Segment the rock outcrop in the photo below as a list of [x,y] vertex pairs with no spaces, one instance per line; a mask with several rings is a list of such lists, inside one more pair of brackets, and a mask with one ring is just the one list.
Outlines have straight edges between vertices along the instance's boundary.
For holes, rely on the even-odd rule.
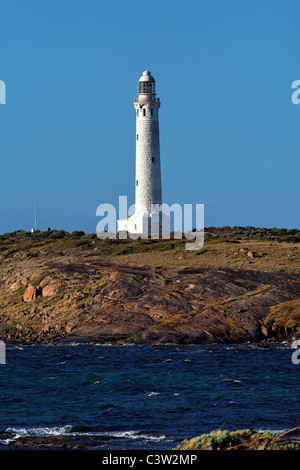
[[[298,254],[297,247],[287,247],[287,257],[278,258],[278,266],[290,256],[292,269],[274,269],[272,264],[262,269],[260,265],[265,250],[258,245],[252,249],[238,247],[233,249],[230,264],[224,261],[225,251],[218,250],[213,242],[211,251],[220,257],[220,265],[215,267],[215,257],[209,265],[205,265],[205,257],[210,248],[198,253],[187,253],[182,249],[176,251],[172,244],[166,255],[159,257],[163,261],[158,265],[153,262],[160,245],[144,243],[149,263],[136,262],[137,258],[120,259],[122,245],[116,244],[116,255],[99,254],[93,240],[83,249],[81,244],[70,246],[71,241],[53,241],[39,245],[39,252],[34,245],[34,256],[27,252],[32,245],[18,245],[18,249],[13,257],[10,243],[0,265],[0,339],[17,341],[29,344],[65,341],[88,341],[117,344],[126,343],[149,344],[234,343],[276,341],[300,336],[299,304],[300,300],[300,279],[295,261]],[[103,250],[112,250],[111,243],[99,241]],[[243,257],[239,260],[247,265],[235,266],[237,255]]]

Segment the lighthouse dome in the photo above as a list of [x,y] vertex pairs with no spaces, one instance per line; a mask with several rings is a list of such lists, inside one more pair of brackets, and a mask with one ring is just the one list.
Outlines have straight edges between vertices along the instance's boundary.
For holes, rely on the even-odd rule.
[[139,94],[155,94],[155,80],[151,74],[149,70],[145,70],[139,80]]
[[155,81],[150,71],[146,70],[147,71],[144,71],[142,76],[140,77],[139,82],[155,82]]

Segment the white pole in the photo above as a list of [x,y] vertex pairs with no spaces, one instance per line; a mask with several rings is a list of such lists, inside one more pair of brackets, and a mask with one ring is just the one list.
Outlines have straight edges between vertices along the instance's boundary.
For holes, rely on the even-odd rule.
[[34,209],[35,225],[35,232],[37,229],[37,222],[36,207],[36,198],[34,198]]

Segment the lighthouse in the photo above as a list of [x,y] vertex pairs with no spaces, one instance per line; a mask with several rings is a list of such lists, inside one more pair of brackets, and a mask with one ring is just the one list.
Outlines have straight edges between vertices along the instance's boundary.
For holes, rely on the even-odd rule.
[[134,105],[136,117],[136,137],[135,182],[135,211],[133,215],[127,218],[118,220],[118,231],[125,231],[135,234],[161,233],[162,221],[162,214],[156,213],[157,209],[162,203],[162,192],[159,131],[159,118],[160,100],[156,94],[156,82],[149,70],[145,70],[140,78],[138,82],[138,97],[135,98]]
[[159,115],[160,101],[155,92],[155,81],[150,72],[146,70],[140,78],[138,84],[138,96],[135,100],[134,105],[136,112],[136,165],[135,198],[135,208],[136,214],[146,213],[151,214],[151,204],[162,204],[161,172],[160,157],[159,126]]

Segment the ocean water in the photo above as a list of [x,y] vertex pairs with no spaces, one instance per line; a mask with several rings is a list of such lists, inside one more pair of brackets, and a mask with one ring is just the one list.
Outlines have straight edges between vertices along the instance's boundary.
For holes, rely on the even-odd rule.
[[14,441],[21,436],[61,436],[76,438],[84,443],[91,437],[98,439],[89,444],[89,448],[106,449],[172,449],[185,438],[189,438],[221,428],[232,430],[246,428],[257,430],[268,430],[280,433],[295,427],[296,417],[300,410],[299,401],[299,387],[300,365],[294,365],[291,360],[293,350],[285,344],[274,345],[264,348],[255,348],[245,345],[138,346],[134,345],[118,346],[78,344],[64,344],[52,346],[7,346],[6,364],[0,365],[0,449],[12,449]]

